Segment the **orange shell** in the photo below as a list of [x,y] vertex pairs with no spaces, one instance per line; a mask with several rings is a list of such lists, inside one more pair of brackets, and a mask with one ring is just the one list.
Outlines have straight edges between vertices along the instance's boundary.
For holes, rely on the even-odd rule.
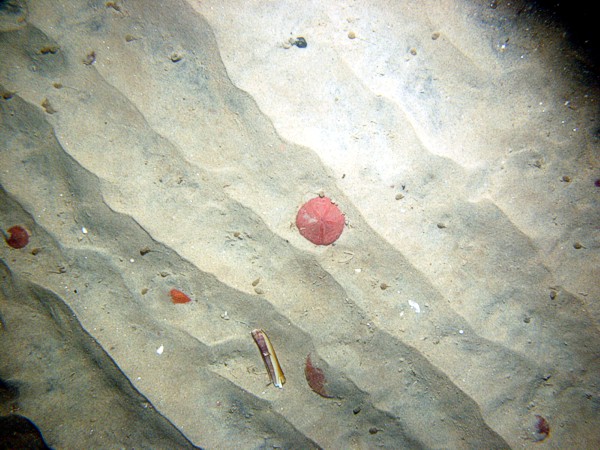
[[315,392],[323,397],[328,398],[334,397],[327,392],[326,387],[327,381],[323,370],[313,365],[311,358],[309,353],[306,359],[305,370],[305,376],[308,383],[311,389]]
[[181,304],[190,302],[192,300],[186,294],[181,291],[177,289],[171,289],[170,293],[171,299],[174,304]]

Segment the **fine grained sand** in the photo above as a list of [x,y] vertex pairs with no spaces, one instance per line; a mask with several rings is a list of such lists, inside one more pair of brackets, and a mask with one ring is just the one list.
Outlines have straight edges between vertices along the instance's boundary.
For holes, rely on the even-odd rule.
[[[2,245],[2,289],[0,297],[0,378],[19,392],[11,401],[0,395],[0,413],[18,412],[36,422],[49,444],[57,448],[172,448],[196,445],[208,448],[282,447],[287,448],[502,448],[511,447],[592,448],[600,444],[599,220],[598,195],[597,85],[584,54],[570,47],[567,34],[523,3],[490,7],[488,2],[304,2],[141,1],[39,2],[7,2],[0,13],[1,146],[0,151],[0,226],[23,225],[32,234],[28,247],[18,250]],[[347,217],[347,227],[335,245],[320,248],[303,239],[292,225],[299,205],[322,192],[335,200]],[[271,386],[250,332],[263,327],[272,341],[288,381],[281,390]],[[308,354],[325,375],[331,399],[318,396],[305,382],[304,365]],[[536,414],[548,420],[551,435],[536,444]],[[175,287],[194,299],[190,304],[174,305],[167,294]],[[307,48],[288,45],[298,35],[306,38]]]

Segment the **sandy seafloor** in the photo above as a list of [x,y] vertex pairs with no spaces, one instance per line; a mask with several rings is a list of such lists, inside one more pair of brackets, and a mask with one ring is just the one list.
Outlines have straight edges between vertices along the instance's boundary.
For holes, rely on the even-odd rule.
[[[600,317],[598,92],[593,66],[563,28],[523,2],[443,1],[133,1],[13,1],[0,3],[0,185],[0,227],[25,226],[32,238],[20,251],[1,244],[0,378],[13,394],[0,396],[0,414],[16,413],[33,420],[53,448],[473,448],[598,448],[600,444]],[[300,236],[293,222],[300,204],[322,192],[333,199],[345,213],[348,225],[335,245],[317,247]],[[263,327],[272,341],[288,381],[281,390],[272,385],[249,331]],[[330,399],[315,394],[305,381],[304,366],[308,354],[325,375]],[[192,303],[174,305],[167,294],[174,287],[190,295]],[[551,431],[543,441],[536,431],[536,415],[546,418]],[[289,46],[289,38],[305,37],[308,47]]]

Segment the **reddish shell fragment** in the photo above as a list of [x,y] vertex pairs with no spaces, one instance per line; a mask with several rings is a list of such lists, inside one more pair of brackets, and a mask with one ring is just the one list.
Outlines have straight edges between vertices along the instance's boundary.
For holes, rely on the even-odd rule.
[[309,353],[306,360],[305,371],[305,376],[309,386],[315,392],[323,397],[327,398],[331,398],[334,396],[329,395],[325,389],[326,379],[324,373],[320,368],[313,366]]
[[296,219],[296,225],[301,235],[316,245],[328,245],[336,241],[340,236],[344,228],[345,219],[339,208],[327,197],[318,197],[309,201],[302,206],[298,212]]
[[540,415],[536,415],[535,432],[535,437],[537,441],[541,441],[545,439],[549,435],[550,431],[550,427],[546,419]]
[[7,244],[11,247],[17,249],[23,248],[28,244],[29,240],[29,235],[23,227],[19,226],[13,226],[6,231],[11,235],[5,239]]
[[171,299],[174,304],[181,304],[190,302],[192,300],[186,294],[179,290],[175,289],[171,289],[170,293]]

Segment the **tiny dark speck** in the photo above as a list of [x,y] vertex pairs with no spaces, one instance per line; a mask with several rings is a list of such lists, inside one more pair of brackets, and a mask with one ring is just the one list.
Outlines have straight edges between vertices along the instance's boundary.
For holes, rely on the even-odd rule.
[[305,38],[303,37],[298,37],[293,43],[293,45],[297,46],[299,48],[305,48],[307,47],[307,43]]

